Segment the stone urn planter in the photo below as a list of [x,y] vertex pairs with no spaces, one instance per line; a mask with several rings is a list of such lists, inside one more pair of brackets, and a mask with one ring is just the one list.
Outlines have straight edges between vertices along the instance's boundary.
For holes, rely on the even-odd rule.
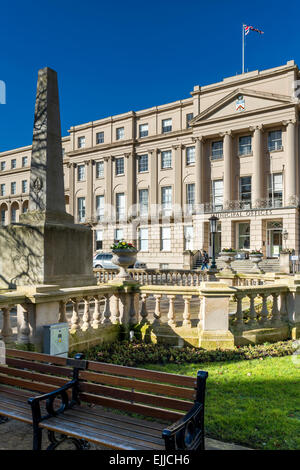
[[136,250],[122,249],[114,249],[113,251],[112,249],[113,255],[112,262],[118,266],[120,267],[120,268],[119,272],[115,279],[124,280],[130,280],[131,278],[130,274],[127,272],[127,268],[131,265],[135,265],[137,255],[137,251]]
[[231,266],[231,264],[235,258],[236,252],[233,252],[227,251],[225,252],[220,252],[220,256],[222,261],[224,261],[226,265],[222,270],[222,272],[235,273],[235,271]]
[[260,262],[262,261],[263,255],[258,253],[252,254],[250,252],[249,257],[250,261],[251,260],[254,265],[252,269],[251,270],[252,273],[263,274],[264,272],[260,266],[259,265]]

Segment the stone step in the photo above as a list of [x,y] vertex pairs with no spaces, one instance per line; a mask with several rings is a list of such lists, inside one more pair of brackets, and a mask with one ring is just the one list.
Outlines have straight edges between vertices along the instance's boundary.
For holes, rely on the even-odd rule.
[[[231,265],[237,272],[246,273],[251,272],[254,266],[251,260],[234,260]],[[280,265],[279,260],[275,259],[264,259],[260,264],[260,266],[264,271],[269,272],[278,272],[280,269]],[[225,262],[218,258],[216,259],[217,269],[221,269],[225,267]],[[194,269],[200,268],[202,263],[198,260],[194,265]]]

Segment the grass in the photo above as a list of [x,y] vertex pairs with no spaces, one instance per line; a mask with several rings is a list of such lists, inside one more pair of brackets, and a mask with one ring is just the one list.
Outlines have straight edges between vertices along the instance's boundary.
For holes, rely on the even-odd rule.
[[205,424],[207,437],[243,445],[256,449],[281,450],[300,450],[300,364],[293,362],[294,356],[270,357],[248,361],[190,364],[143,365],[142,367],[167,372],[195,376],[199,369],[208,371]]

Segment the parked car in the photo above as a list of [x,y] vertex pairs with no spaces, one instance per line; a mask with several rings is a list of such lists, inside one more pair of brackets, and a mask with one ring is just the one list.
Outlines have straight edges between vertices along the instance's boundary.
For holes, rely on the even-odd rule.
[[136,261],[134,265],[129,266],[129,268],[140,269],[147,269],[147,267],[146,263],[144,263],[140,261]]
[[96,254],[93,259],[93,268],[115,269],[119,269],[119,267],[112,262],[113,253],[100,253],[98,254]]

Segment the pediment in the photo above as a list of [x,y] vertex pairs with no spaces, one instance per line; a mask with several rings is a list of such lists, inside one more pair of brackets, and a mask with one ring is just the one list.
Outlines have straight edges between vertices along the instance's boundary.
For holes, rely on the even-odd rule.
[[294,104],[294,100],[288,96],[258,91],[242,88],[238,88],[233,91],[203,111],[193,119],[189,124],[194,125],[199,124],[203,121],[219,119],[219,118],[231,116],[241,115],[250,111],[258,111],[262,109],[275,107],[286,104]]

